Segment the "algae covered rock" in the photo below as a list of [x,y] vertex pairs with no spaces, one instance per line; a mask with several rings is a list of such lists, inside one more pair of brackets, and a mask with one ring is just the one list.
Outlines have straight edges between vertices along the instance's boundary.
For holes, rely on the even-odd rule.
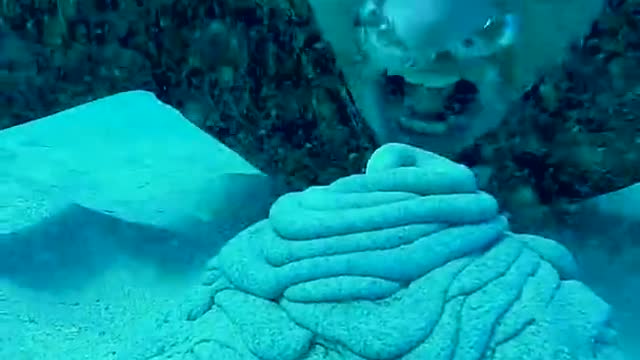
[[562,65],[545,72],[512,108],[501,126],[481,137],[457,156],[457,160],[473,167],[486,167],[492,169],[485,189],[497,197],[503,207],[514,215],[512,225],[520,231],[533,231],[536,227],[565,224],[565,218],[570,217],[580,201],[628,187],[640,181],[640,171],[636,165],[640,156],[640,144],[637,140],[640,106],[637,89],[640,84],[639,63],[640,40],[637,35],[640,28],[640,19],[636,16],[639,2],[629,1],[609,2],[607,8],[594,23],[590,32],[567,56]]
[[368,156],[375,147],[373,137],[355,106],[330,49],[314,22],[308,4],[303,1],[255,1],[219,0],[205,2],[184,0],[138,1],[21,1],[7,0],[0,8],[0,104],[5,110],[0,116],[0,128],[25,122],[105,96],[129,90],[146,90],[154,92],[161,100],[178,109],[190,120],[265,172],[282,176],[292,187],[303,188],[311,184],[326,184],[340,177],[361,170]]

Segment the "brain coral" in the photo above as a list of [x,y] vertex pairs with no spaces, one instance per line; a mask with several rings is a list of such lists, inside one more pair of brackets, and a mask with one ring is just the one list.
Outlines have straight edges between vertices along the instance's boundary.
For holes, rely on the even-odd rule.
[[154,358],[295,360],[299,359],[444,360],[468,360],[620,359],[610,321],[610,307],[575,277],[577,271],[572,256],[560,244],[542,237],[511,233],[493,197],[478,190],[472,171],[440,156],[405,145],[388,144],[375,151],[364,173],[343,178],[328,186],[315,187],[281,197],[272,207],[269,218],[255,224],[233,238],[209,264],[203,300],[192,305],[189,312],[190,332],[181,342],[165,349]]

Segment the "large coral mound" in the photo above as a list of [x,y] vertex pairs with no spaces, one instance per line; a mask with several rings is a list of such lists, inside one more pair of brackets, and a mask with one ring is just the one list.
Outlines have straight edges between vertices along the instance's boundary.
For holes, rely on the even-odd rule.
[[614,339],[616,333],[609,327],[610,307],[575,278],[576,268],[572,257],[561,245],[542,237],[512,234],[493,197],[478,190],[471,170],[434,154],[404,145],[389,144],[375,151],[364,174],[351,176],[324,187],[315,187],[281,197],[272,207],[269,219],[257,223],[231,240],[210,263],[204,301],[195,303],[189,315],[192,325],[190,335],[159,352],[161,358],[190,354],[188,358],[219,359],[469,359],[617,359],[619,355]]

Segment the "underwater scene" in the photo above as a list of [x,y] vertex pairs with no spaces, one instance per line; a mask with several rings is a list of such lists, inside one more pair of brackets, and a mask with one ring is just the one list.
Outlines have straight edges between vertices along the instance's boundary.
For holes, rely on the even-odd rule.
[[640,0],[0,0],[0,360],[640,360]]

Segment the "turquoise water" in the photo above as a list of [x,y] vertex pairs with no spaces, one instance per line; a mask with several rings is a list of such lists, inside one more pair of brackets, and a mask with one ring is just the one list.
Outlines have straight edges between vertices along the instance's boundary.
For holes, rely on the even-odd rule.
[[[640,245],[639,186],[581,203],[563,228],[542,225],[532,233],[553,239],[509,233],[506,219],[490,195],[482,193],[471,170],[415,148],[391,145],[374,154],[364,173],[342,179],[331,186],[290,193],[279,180],[264,174],[149,93],[134,90],[0,131],[0,359],[31,360],[162,360],[437,360],[441,359],[510,360],[614,360],[640,358]],[[386,9],[400,41],[413,47],[449,48],[480,28],[494,16],[488,1],[418,2],[388,1]],[[416,134],[395,134],[387,126],[397,108],[387,107],[378,96],[379,73],[363,71],[353,34],[356,1],[313,0],[322,28],[349,77],[355,101],[380,139],[413,141]],[[16,81],[40,70],[38,62],[22,59],[17,36],[0,22],[0,66],[18,75],[0,79]],[[593,16],[567,11],[554,13],[569,34],[556,34],[556,27],[532,27],[557,43],[554,52],[585,31]],[[500,108],[485,117],[470,117],[481,130],[498,124],[507,100],[497,96],[484,106]],[[46,46],[58,47],[56,27],[68,15],[52,6],[47,18]],[[447,15],[428,18],[414,10],[431,5]],[[532,45],[530,61],[556,60],[556,52],[542,56]],[[426,137],[450,146],[461,140],[455,135]],[[526,40],[547,50],[550,45],[530,32]],[[113,16],[119,2],[107,1],[97,3]],[[5,91],[0,96],[7,104],[20,97]],[[387,67],[392,59],[381,56],[375,66]],[[515,25],[538,23],[521,15]],[[22,28],[16,12],[12,15],[15,29]],[[20,9],[7,1],[1,11]],[[581,5],[567,2],[565,9]],[[422,28],[429,19],[429,32]]]

